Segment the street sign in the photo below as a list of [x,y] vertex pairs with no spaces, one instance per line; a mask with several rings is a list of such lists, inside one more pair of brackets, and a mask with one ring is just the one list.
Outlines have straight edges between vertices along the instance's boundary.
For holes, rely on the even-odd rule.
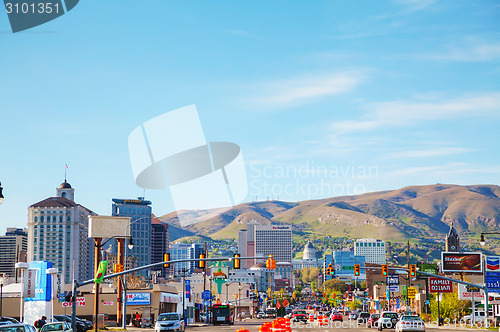
[[486,272],[485,281],[488,291],[493,292],[500,292],[500,273],[496,272]]
[[430,277],[429,280],[429,290],[432,294],[437,292],[442,293],[449,293],[453,292],[453,288],[452,281],[435,277]]
[[64,302],[65,298],[65,293],[59,293],[58,296],[58,301],[60,302]]
[[458,284],[458,299],[461,300],[470,300],[475,299],[475,301],[480,301],[484,299],[484,290],[480,289],[480,288],[462,284]]
[[415,296],[417,292],[416,288],[414,287],[409,287],[407,291],[408,293],[408,298],[415,298]]
[[399,285],[399,275],[397,274],[391,274],[386,277],[386,284],[389,285]]
[[202,292],[202,300],[210,300],[211,296],[211,292],[208,290],[206,290]]
[[391,285],[393,286],[388,286],[388,290],[391,292],[399,292],[400,290],[400,286],[398,285]]

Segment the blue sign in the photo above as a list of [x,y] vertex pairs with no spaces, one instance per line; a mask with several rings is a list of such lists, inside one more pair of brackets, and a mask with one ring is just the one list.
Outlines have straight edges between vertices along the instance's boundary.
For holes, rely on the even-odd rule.
[[52,294],[52,282],[51,275],[47,274],[46,271],[48,268],[52,268],[53,266],[52,262],[42,261],[34,261],[30,263],[30,269],[36,269],[35,294],[35,298],[25,298],[25,301],[50,301]]
[[151,303],[151,293],[127,293],[127,298],[126,305],[150,305]]
[[388,291],[393,292],[399,292],[400,290],[399,285],[394,285],[396,286],[388,286]]
[[399,275],[397,274],[391,274],[386,277],[386,284],[389,285],[399,285]]
[[202,292],[202,300],[210,300],[211,298],[211,292],[208,290],[206,290]]
[[500,272],[500,257],[498,256],[486,256],[486,271]]
[[186,298],[190,298],[191,297],[190,280],[185,280],[185,292]]
[[58,297],[59,302],[64,302],[65,300],[65,293],[60,293],[59,292]]
[[489,292],[500,292],[500,276],[498,275],[490,275],[487,271],[485,278],[485,283],[487,287]]

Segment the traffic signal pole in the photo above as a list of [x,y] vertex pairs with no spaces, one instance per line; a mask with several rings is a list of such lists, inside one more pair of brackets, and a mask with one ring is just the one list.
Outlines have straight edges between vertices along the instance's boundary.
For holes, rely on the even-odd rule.
[[[121,277],[118,277],[117,298],[117,325],[120,326],[120,321],[122,318],[122,309],[121,302],[120,300],[124,301],[126,299],[121,299],[122,295],[122,286]],[[124,265],[124,246],[125,238],[118,238],[117,241],[118,245],[117,258],[117,262],[118,266],[123,267]]]

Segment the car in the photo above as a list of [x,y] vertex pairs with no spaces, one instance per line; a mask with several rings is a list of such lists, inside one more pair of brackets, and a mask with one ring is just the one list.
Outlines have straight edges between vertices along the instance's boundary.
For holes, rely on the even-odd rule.
[[9,317],[0,317],[0,323],[1,325],[8,324],[19,324],[21,323],[17,320],[13,318]]
[[359,324],[363,324],[367,323],[367,322],[370,317],[370,313],[366,312],[361,312],[359,315],[357,320]]
[[258,319],[262,319],[266,318],[266,315],[263,311],[259,311],[256,316]]
[[306,311],[305,310],[297,309],[292,311],[292,321],[299,322],[297,321],[307,322],[308,320],[308,315]]
[[349,314],[348,317],[349,320],[356,320],[357,318],[357,314],[353,312]]
[[378,331],[382,331],[385,327],[387,329],[390,328],[394,328],[398,320],[398,315],[396,312],[392,311],[385,311],[381,313],[380,317],[377,322],[378,330]]
[[155,324],[155,332],[168,331],[185,331],[185,326],[184,321],[178,313],[174,312],[170,312],[168,313],[163,313],[159,315]]
[[331,314],[330,319],[333,321],[339,321],[343,322],[343,317],[340,313],[336,312],[335,312]]
[[400,319],[396,324],[395,329],[396,332],[425,332],[425,324],[424,322],[419,316],[415,315],[403,315]]
[[20,324],[22,323],[17,324],[13,324],[10,320],[7,324],[0,326],[0,332],[37,332],[34,326],[27,324]]
[[72,327],[71,329],[71,324],[65,321],[60,321],[62,322],[57,322],[47,323],[41,328],[40,332],[73,332]]
[[471,314],[464,316],[463,319],[468,324],[482,323],[485,319],[485,311],[478,311],[474,312],[474,319],[472,319],[473,315]]
[[376,313],[372,314],[371,314],[367,322],[368,328],[375,327],[377,327],[377,322],[380,316],[380,314]]
[[[85,332],[93,327],[88,327],[88,325],[77,318],[75,322],[76,328],[76,332]],[[66,322],[70,324],[71,325],[72,323],[71,316],[65,315],[54,315],[54,320],[57,322]]]

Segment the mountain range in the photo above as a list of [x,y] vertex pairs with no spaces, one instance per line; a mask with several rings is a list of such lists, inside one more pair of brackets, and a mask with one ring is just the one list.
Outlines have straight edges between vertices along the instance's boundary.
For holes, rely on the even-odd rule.
[[366,193],[359,195],[335,197],[323,199],[297,202],[263,201],[244,203],[227,210],[223,209],[188,211],[192,216],[193,224],[181,228],[175,212],[164,215],[158,218],[169,225],[171,240],[194,235],[209,237],[215,239],[224,239],[237,238],[239,229],[245,229],[248,222],[254,221],[264,224],[277,224],[292,225],[294,235],[315,234],[321,236],[346,237],[350,238],[373,237],[388,241],[403,241],[407,239],[442,239],[448,231],[452,223],[461,236],[475,235],[483,231],[497,231],[500,223],[500,186],[492,185],[466,185],[437,184],[436,185],[410,186],[395,190]]

